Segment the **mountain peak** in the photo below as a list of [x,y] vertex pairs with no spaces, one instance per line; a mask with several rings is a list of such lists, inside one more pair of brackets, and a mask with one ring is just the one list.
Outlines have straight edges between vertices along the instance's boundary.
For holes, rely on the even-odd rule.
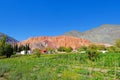
[[0,32],[0,39],[5,35],[6,37],[6,42],[7,42],[11,44],[17,43],[18,41],[17,40],[3,33]]
[[99,27],[120,27],[120,25],[117,25],[113,24],[115,25],[111,24],[104,24]]
[[85,32],[81,32],[83,33],[76,31],[78,32],[74,31],[63,34],[65,35],[72,36],[76,37],[83,38],[87,39],[93,42],[97,42],[104,43],[113,44],[114,43],[116,39],[120,38],[120,34],[119,36],[120,32],[120,25],[115,25],[106,24],[102,25],[99,27],[89,30]]

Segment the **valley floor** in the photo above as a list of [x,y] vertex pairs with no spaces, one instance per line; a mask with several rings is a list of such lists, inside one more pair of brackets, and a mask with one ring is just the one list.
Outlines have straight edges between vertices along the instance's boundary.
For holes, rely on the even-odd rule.
[[6,59],[1,59],[0,62],[0,80],[120,80],[120,53],[114,53],[100,54],[98,59],[97,60],[93,62],[88,59],[86,54],[72,53],[68,54],[53,54],[41,55],[39,58],[34,55],[29,55],[18,57]]

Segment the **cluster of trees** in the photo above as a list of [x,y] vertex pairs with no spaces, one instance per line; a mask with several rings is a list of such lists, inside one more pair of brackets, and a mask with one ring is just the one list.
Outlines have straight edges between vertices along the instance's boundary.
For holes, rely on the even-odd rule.
[[17,46],[19,45],[15,44],[14,43],[13,49],[14,53],[20,52],[24,50],[26,53],[27,55],[27,51],[30,50],[29,44]]
[[93,61],[97,59],[99,55],[101,50],[103,51],[107,51],[111,53],[120,53],[120,39],[119,39],[117,40],[116,40],[114,45],[109,47],[107,47],[103,45],[98,45],[92,44],[87,47],[85,46],[80,47],[78,50],[79,51],[85,51],[87,54],[89,59]]
[[114,45],[107,48],[108,51],[112,53],[120,53],[120,39],[117,39],[114,44]]
[[12,45],[11,45],[7,43],[6,42],[6,36],[3,36],[1,40],[0,38],[0,56],[2,56],[6,55],[7,58],[11,56],[13,53],[13,49]]
[[30,50],[30,48],[28,44],[24,46],[23,45],[19,46],[17,44],[13,45],[10,44],[6,42],[6,36],[3,36],[0,40],[0,56],[6,56],[7,58],[11,57],[11,55],[18,53],[16,52],[21,52],[23,50],[28,51],[26,50]]

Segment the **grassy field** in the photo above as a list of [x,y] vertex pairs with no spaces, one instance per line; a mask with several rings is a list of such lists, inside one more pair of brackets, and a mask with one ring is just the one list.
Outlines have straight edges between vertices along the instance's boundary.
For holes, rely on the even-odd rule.
[[42,55],[39,58],[34,55],[29,55],[18,57],[6,59],[0,59],[0,80],[120,80],[120,53],[114,53],[100,54],[98,59],[95,61],[94,62],[89,60],[86,54],[70,53],[72,54],[52,54]]

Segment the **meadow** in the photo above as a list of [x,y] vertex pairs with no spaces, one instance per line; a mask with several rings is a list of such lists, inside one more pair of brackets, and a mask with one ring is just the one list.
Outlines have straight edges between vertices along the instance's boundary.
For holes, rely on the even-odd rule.
[[89,60],[87,54],[73,53],[66,54],[68,53],[64,54],[50,54],[42,55],[39,57],[34,56],[36,55],[28,55],[17,57],[8,58],[4,59],[0,59],[0,80],[120,80],[120,53],[112,53],[100,54],[96,60],[94,61]]

